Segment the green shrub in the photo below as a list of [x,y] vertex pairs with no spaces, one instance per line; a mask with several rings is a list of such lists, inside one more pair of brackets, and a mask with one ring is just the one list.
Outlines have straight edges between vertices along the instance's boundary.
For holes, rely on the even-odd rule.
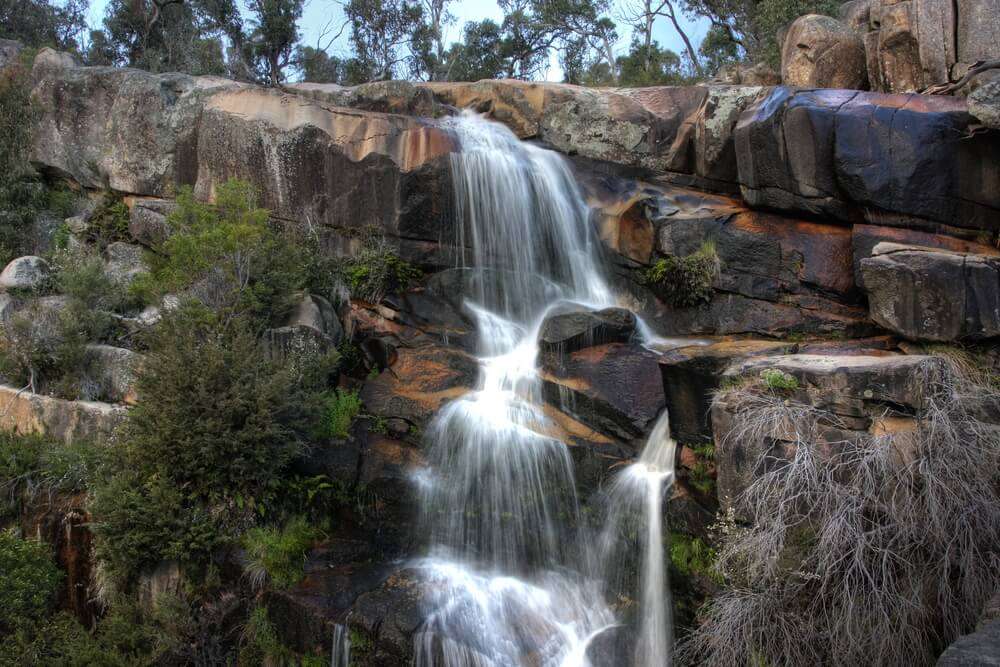
[[397,256],[378,230],[367,230],[362,240],[362,246],[357,254],[344,260],[341,271],[352,298],[378,304],[386,294],[405,289],[422,276],[422,272]]
[[282,528],[271,526],[253,528],[242,537],[242,544],[247,554],[248,561],[247,570],[255,588],[260,588],[265,580],[280,588],[288,588],[300,582],[304,576],[304,565],[307,554],[312,544],[318,537],[319,531],[308,523],[304,517],[295,517]]
[[18,537],[12,530],[0,531],[0,580],[0,637],[6,632],[13,632],[43,616],[47,615],[54,601],[56,590],[62,578],[62,574],[54,563],[48,545]]
[[254,665],[272,664],[279,665],[287,665],[294,664],[294,653],[280,643],[275,627],[269,618],[267,609],[263,607],[256,607],[251,613],[245,626],[241,638],[239,656],[239,664]]
[[765,369],[761,374],[761,378],[766,387],[773,391],[793,391],[798,388],[799,384],[795,377],[776,369]]
[[87,232],[89,239],[102,249],[113,242],[120,241],[131,241],[131,237],[128,229],[130,214],[127,206],[119,195],[107,191],[88,218]]
[[685,257],[676,257],[672,256],[660,259],[640,274],[640,281],[650,287],[659,296],[675,307],[690,307],[710,300],[713,293],[713,283],[719,272],[719,261],[713,242],[706,242],[694,253]]
[[344,438],[348,436],[350,427],[354,419],[360,412],[362,405],[357,390],[336,389],[327,393],[324,399],[324,410],[321,425],[321,437],[336,438]]
[[177,208],[168,216],[173,232],[157,250],[152,272],[134,283],[133,290],[147,302],[152,302],[167,293],[185,292],[217,312],[249,316],[264,323],[275,323],[289,311],[293,294],[307,283],[306,270],[310,264],[307,249],[293,244],[290,236],[281,234],[270,226],[268,210],[256,207],[253,189],[247,182],[231,180],[217,188],[215,205],[199,202],[188,187],[177,195]]
[[317,379],[310,364],[293,364],[271,359],[243,319],[222,321],[198,303],[188,302],[165,317],[149,340],[151,346],[137,384],[138,402],[119,434],[121,457],[114,476],[95,491],[94,510],[97,557],[112,564],[114,578],[127,584],[143,567],[170,557],[195,568],[209,562],[211,553],[219,544],[231,540],[277,503],[284,471],[290,461],[304,451],[308,434],[315,428],[318,406]]
[[101,464],[101,449],[88,441],[80,440],[67,444],[39,435],[22,435],[9,431],[0,430],[0,504],[0,519],[17,517],[21,499],[26,494],[30,496],[39,493],[72,493],[85,491]]
[[698,537],[693,537],[684,533],[672,532],[670,539],[670,555],[671,563],[675,571],[685,576],[705,577],[714,579],[718,577],[713,570],[716,555],[714,550]]

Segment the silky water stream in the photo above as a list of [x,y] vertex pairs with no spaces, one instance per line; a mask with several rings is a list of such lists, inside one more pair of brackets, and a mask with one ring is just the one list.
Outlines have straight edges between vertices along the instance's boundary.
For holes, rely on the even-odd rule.
[[[523,665],[554,666],[589,665],[587,646],[599,634],[619,627],[622,622],[610,603],[611,571],[623,548],[636,548],[636,542],[618,539],[620,531],[605,529],[601,536],[582,526],[572,463],[566,444],[556,438],[544,411],[536,363],[538,332],[547,313],[576,304],[595,309],[616,305],[601,266],[599,246],[587,206],[569,168],[560,155],[519,141],[506,127],[467,113],[448,121],[462,148],[451,156],[456,195],[457,246],[469,249],[464,265],[468,312],[476,319],[480,373],[477,390],[445,405],[428,428],[427,469],[420,474],[420,534],[429,541],[428,555],[417,563],[425,578],[427,619],[415,637],[415,661],[418,667],[446,667]],[[673,480],[673,448],[665,413],[659,420],[639,461],[620,472],[608,494],[610,523],[640,520],[643,524],[641,588],[634,656],[637,667],[658,667],[669,663],[670,610],[661,531],[661,493]]]

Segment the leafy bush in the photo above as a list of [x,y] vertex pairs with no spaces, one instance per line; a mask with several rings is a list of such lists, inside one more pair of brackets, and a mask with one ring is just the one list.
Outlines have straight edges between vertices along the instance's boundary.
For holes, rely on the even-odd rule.
[[350,427],[354,419],[360,412],[362,405],[357,390],[336,389],[325,395],[323,403],[323,415],[321,423],[321,437],[334,438],[344,438],[348,436]]
[[106,192],[94,210],[90,215],[87,222],[87,233],[89,240],[95,243],[101,249],[116,241],[131,241],[131,237],[128,229],[130,216],[128,208],[120,196],[110,192]]
[[94,511],[97,556],[110,564],[111,578],[128,583],[143,567],[168,557],[193,565],[208,562],[211,552],[267,512],[281,488],[282,474],[290,461],[305,450],[307,436],[315,426],[317,386],[321,381],[310,364],[293,364],[270,358],[245,321],[239,318],[223,322],[197,302],[188,302],[165,318],[150,339],[150,349],[137,384],[139,401],[120,433],[122,458],[113,479],[95,490]]
[[50,392],[69,398],[76,398],[76,393],[72,386],[79,378],[83,363],[86,339],[72,324],[67,314],[34,301],[28,307],[0,325],[3,336],[0,342],[0,373],[9,380],[34,392]]
[[361,248],[357,254],[344,260],[341,270],[352,298],[374,303],[379,303],[386,294],[404,289],[422,276],[422,272],[397,256],[378,230],[367,230],[363,236]]
[[640,274],[640,281],[650,287],[659,296],[675,307],[690,307],[710,300],[713,293],[713,283],[719,272],[719,261],[713,242],[706,242],[694,253],[685,257],[670,256],[659,260]]
[[799,384],[795,377],[776,369],[765,369],[761,374],[761,378],[765,386],[769,389],[775,391],[793,391],[798,388]]
[[0,508],[0,519],[18,516],[22,497],[32,497],[36,494],[62,492],[69,493],[86,491],[101,463],[101,450],[88,441],[77,441],[67,444],[38,435],[22,435],[9,431],[0,431]]
[[249,561],[247,571],[255,588],[260,588],[266,580],[281,588],[288,588],[298,583],[304,576],[305,559],[309,549],[319,534],[318,530],[309,524],[304,517],[295,517],[282,528],[272,526],[252,528],[243,536],[242,543]]
[[12,530],[0,531],[0,571],[3,575],[0,585],[0,636],[22,628],[39,617],[47,615],[54,601],[55,593],[63,575],[53,562],[49,547],[43,543],[20,538]]
[[177,208],[168,216],[173,232],[157,250],[159,254],[149,275],[135,283],[133,289],[150,303],[167,293],[184,292],[197,299],[216,312],[249,316],[265,323],[275,322],[289,311],[292,295],[306,284],[306,267],[311,264],[306,252],[269,225],[269,212],[256,206],[252,188],[247,182],[231,180],[217,188],[215,205],[197,201],[188,187],[177,195]]

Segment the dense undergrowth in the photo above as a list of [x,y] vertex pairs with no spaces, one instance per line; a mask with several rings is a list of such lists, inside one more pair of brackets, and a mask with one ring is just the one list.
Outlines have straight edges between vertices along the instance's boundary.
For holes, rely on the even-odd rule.
[[[340,502],[353,503],[352,492],[337,487],[324,476],[299,472],[311,451],[345,435],[360,406],[356,392],[335,389],[340,366],[337,352],[309,346],[287,350],[273,348],[264,332],[283,321],[305,290],[334,295],[344,270],[317,256],[317,241],[273,223],[247,184],[235,181],[219,186],[215,204],[201,203],[185,190],[168,220],[173,234],[146,256],[151,271],[128,281],[114,282],[105,269],[103,251],[128,233],[118,201],[102,199],[85,235],[59,237],[50,256],[53,277],[42,293],[58,294],[62,304],[57,316],[28,310],[5,327],[3,375],[68,398],[86,397],[84,349],[92,341],[125,344],[144,353],[136,384],[137,403],[109,441],[64,444],[39,437],[0,433],[0,525],[13,527],[0,544],[0,559],[14,558],[30,587],[11,591],[21,606],[33,605],[17,628],[3,627],[2,664],[226,664],[253,655],[254,662],[309,663],[265,637],[267,628],[256,601],[261,589],[292,586],[303,577],[305,556]],[[18,536],[23,509],[43,497],[47,507],[85,507],[90,516],[99,622],[90,631],[68,614],[56,611],[51,547]],[[165,564],[177,572],[178,583],[151,600],[147,594],[150,574]],[[120,323],[147,305],[160,305],[157,323],[124,330]]]

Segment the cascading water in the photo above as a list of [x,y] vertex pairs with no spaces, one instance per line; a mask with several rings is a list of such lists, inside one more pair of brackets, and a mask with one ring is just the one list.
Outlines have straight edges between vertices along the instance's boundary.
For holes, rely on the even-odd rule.
[[429,584],[428,619],[416,638],[416,665],[454,667],[470,665],[584,665],[588,639],[617,622],[604,597],[596,551],[580,530],[572,463],[566,445],[551,435],[552,427],[544,413],[536,364],[538,331],[547,313],[570,302],[598,308],[615,304],[604,279],[589,211],[568,167],[557,154],[521,142],[506,128],[468,113],[448,122],[462,146],[452,157],[460,247],[468,249],[465,265],[468,300],[465,307],[476,320],[481,371],[477,390],[443,407],[428,430],[428,469],[420,475],[421,503],[420,531],[429,538],[430,554],[421,564]]
[[[638,462],[631,464],[617,476],[609,492],[609,513],[601,542],[605,581],[617,583],[619,588],[635,588],[614,575],[630,557],[622,551],[633,551],[637,542],[642,555],[639,574],[640,604],[639,630],[634,656],[634,665],[669,665],[672,640],[671,599],[664,562],[662,518],[662,500],[664,491],[669,489],[674,479],[676,443],[670,436],[668,411],[664,410],[651,431]],[[632,535],[623,538],[623,533]]]

